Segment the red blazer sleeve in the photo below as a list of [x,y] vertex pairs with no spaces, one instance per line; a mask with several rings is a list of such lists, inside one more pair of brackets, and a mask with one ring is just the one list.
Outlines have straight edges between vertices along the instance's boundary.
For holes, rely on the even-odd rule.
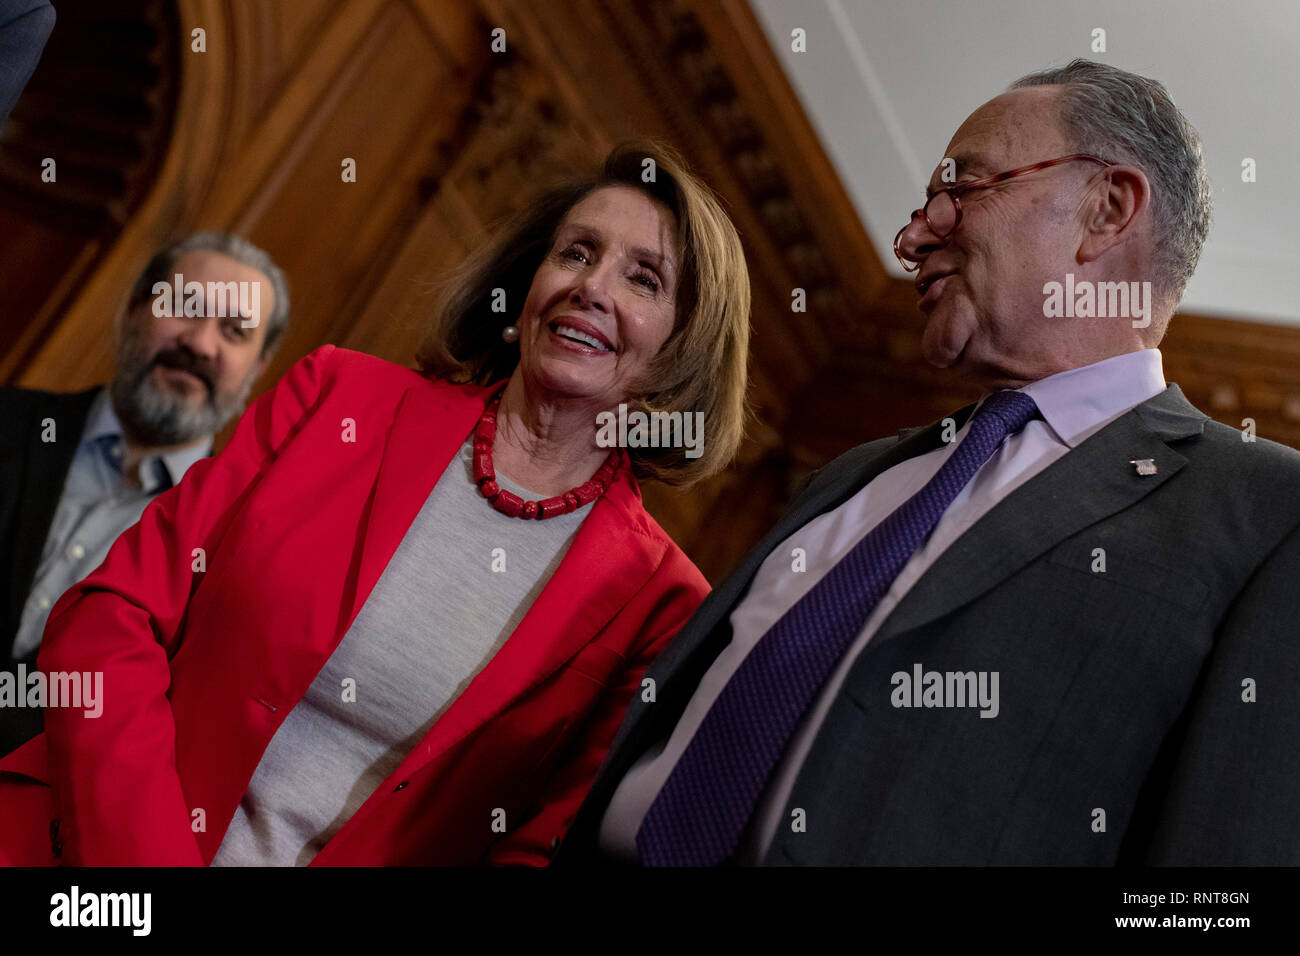
[[621,614],[644,622],[643,639],[639,641],[619,680],[603,694],[597,707],[548,780],[530,818],[497,840],[489,849],[481,862],[490,865],[548,866],[555,846],[571,826],[635,695],[642,693],[641,682],[645,671],[706,597],[710,587],[677,546],[671,544],[664,561]]
[[45,717],[50,773],[64,847],[63,862],[73,865],[203,865],[191,827],[191,816],[175,766],[175,726],[169,701],[170,659],[180,646],[180,629],[196,579],[193,550],[202,547],[209,560],[262,468],[278,454],[323,395],[334,347],[326,344],[299,361],[244,413],[229,444],[218,457],[197,461],[176,486],[152,500],[137,523],[119,537],[100,566],[61,597],[48,618],[38,662],[43,671],[103,672],[102,715],[88,718],[79,708],[48,709]]

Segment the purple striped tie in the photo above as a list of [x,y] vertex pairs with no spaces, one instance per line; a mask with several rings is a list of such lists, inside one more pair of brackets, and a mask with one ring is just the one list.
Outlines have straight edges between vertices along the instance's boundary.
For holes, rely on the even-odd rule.
[[925,486],[877,525],[763,635],[719,694],[648,811],[635,837],[642,863],[653,866],[703,866],[721,864],[732,855],[768,779],[805,711],[916,549],[925,541],[953,500],[1009,434],[1014,434],[1039,413],[1033,399],[1019,391],[993,393],[975,412],[967,435]]

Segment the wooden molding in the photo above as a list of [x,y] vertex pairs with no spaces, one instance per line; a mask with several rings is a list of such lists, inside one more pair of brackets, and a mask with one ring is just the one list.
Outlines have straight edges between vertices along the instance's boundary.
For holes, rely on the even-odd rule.
[[[178,45],[174,111],[152,175],[119,232],[77,243],[51,279],[41,310],[0,360],[0,380],[67,391],[106,380],[113,366],[113,316],[139,269],[153,252],[186,232],[218,227],[246,234],[280,261],[290,276],[294,318],[261,387],[269,386],[295,360],[326,340],[410,365],[439,281],[491,227],[555,174],[593,163],[621,138],[653,136],[674,145],[728,208],[744,243],[753,289],[751,396],[756,415],[733,469],[686,491],[647,485],[644,496],[654,515],[715,582],[771,524],[798,476],[857,443],[941,418],[977,396],[920,358],[921,317],[911,283],[887,271],[746,0],[574,0],[561,4],[521,0],[300,0],[276,5],[230,0],[173,0]],[[1180,314],[1162,346],[1166,375],[1208,413],[1235,427],[1253,417],[1258,435],[1300,447],[1300,330]],[[189,53],[189,31],[200,24],[208,33],[208,53]],[[340,182],[341,157],[358,158],[358,182]],[[490,30],[506,29],[507,53],[489,50]],[[792,290],[804,289],[808,309],[792,311]]]

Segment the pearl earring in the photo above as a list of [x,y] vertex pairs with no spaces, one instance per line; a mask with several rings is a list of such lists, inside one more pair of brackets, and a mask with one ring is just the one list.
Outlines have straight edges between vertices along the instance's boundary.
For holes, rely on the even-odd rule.
[[503,328],[502,333],[502,339],[507,343],[513,343],[517,341],[519,337],[519,330],[516,325],[511,324]]

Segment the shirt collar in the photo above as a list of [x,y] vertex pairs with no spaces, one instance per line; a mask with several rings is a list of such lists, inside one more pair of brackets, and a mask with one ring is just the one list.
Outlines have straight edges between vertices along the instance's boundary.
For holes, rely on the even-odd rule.
[[[162,461],[172,485],[178,484],[191,466],[209,455],[213,444],[213,435],[207,435],[204,440],[192,445],[158,454],[147,455],[141,462],[140,476],[146,492],[152,492],[156,489],[148,486],[153,480],[155,469],[150,462],[155,459]],[[100,390],[93,401],[87,417],[80,444],[88,445],[107,436],[119,439],[125,444],[122,426],[112,407],[109,390],[106,386]]]
[[82,434],[81,444],[85,445],[105,436],[122,436],[122,431],[120,423],[112,408],[109,389],[105,387],[99,390],[92,402]]
[[1084,366],[1057,373],[1024,386],[1019,390],[1034,400],[1048,425],[1065,445],[1073,449],[1105,425],[1137,405],[1163,392],[1167,386],[1163,373],[1161,352],[1154,347],[1115,356]]

